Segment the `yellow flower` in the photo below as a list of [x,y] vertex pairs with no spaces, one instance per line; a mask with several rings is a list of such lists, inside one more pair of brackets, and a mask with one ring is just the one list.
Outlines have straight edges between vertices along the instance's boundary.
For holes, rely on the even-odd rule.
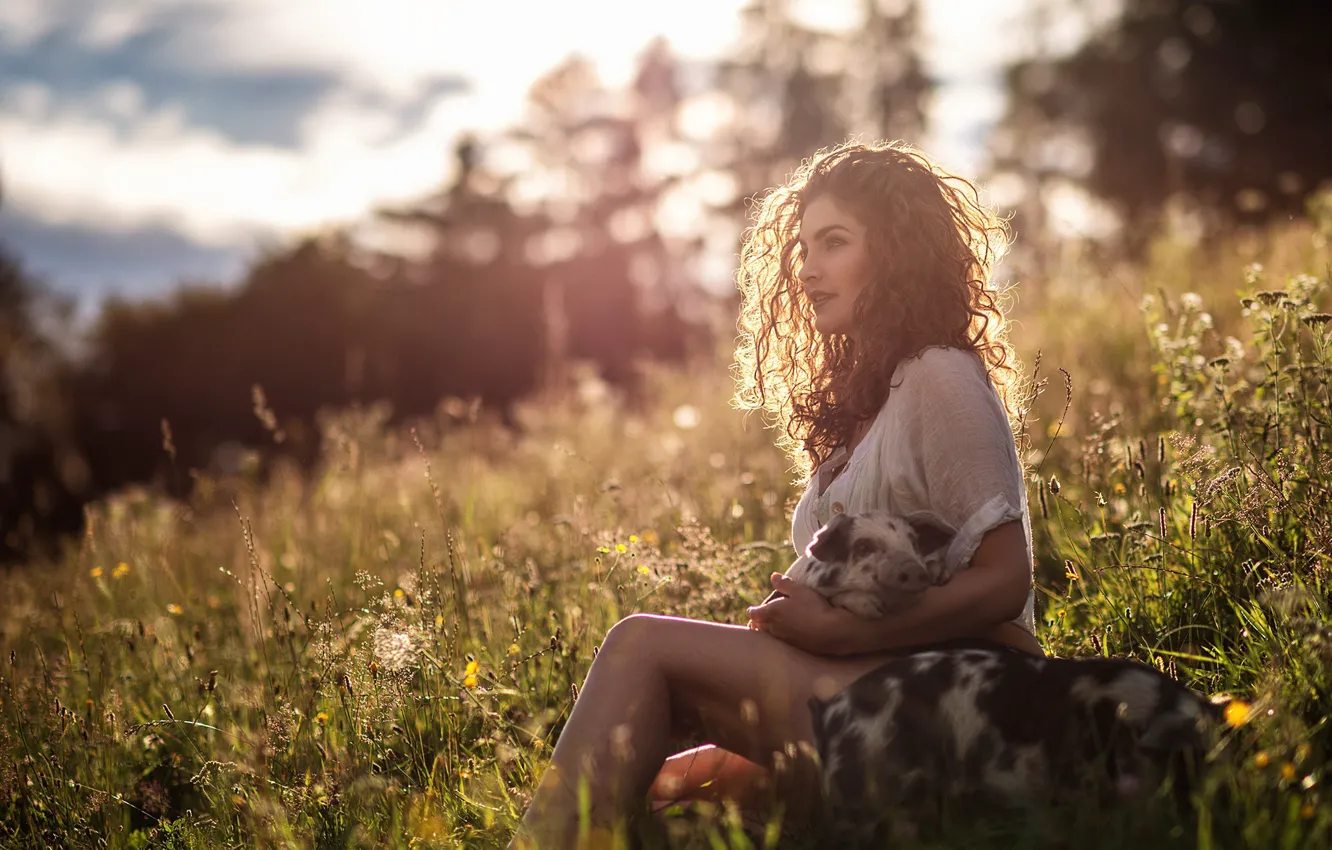
[[1296,770],[1294,765],[1290,762],[1286,762],[1281,765],[1280,772],[1283,779],[1290,781],[1294,779],[1296,775]]
[[477,677],[474,675],[468,675],[464,677],[463,684],[465,688],[472,689],[476,687],[477,683]]
[[183,613],[183,609],[179,604],[171,603],[166,606],[167,612],[173,615],[180,615]]
[[435,624],[436,628],[442,628],[444,623],[444,619],[442,615],[437,615],[435,618]]
[[1119,494],[1124,494],[1126,490],[1125,486],[1121,483],[1116,483],[1113,488],[1113,492],[1118,495]]
[[466,662],[465,675],[468,676],[473,676],[478,672],[479,666],[475,660]]
[[95,579],[100,578],[103,574],[103,568],[100,566],[96,566],[90,570],[90,576]]
[[650,568],[643,565],[637,566],[637,571],[642,574],[646,575],[650,573]]
[[1254,755],[1254,763],[1257,768],[1266,768],[1270,762],[1270,757],[1266,751],[1260,751]]
[[599,546],[596,551],[601,554],[608,554],[611,550],[605,546]]
[[122,561],[117,564],[112,573],[112,578],[119,579],[126,575],[130,572],[130,567],[127,563]]
[[618,553],[623,553],[627,552],[627,547],[623,544],[617,544],[615,548]]
[[507,654],[511,656],[516,655],[520,653],[520,649],[517,643],[515,642],[508,647]]
[[1224,714],[1226,722],[1233,727],[1237,727],[1247,721],[1251,711],[1249,704],[1241,700],[1233,700],[1226,705],[1224,710]]
[[404,597],[405,594],[402,588],[396,588],[393,594],[394,598],[400,600]]
[[637,535],[630,535],[628,539],[630,543],[637,543],[639,539]]
[[321,711],[316,714],[314,720],[320,724],[324,724],[328,722],[328,717],[326,713]]

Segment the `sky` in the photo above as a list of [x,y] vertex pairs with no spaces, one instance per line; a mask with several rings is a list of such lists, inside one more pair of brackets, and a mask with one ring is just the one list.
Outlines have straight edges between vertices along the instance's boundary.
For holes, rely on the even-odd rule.
[[[452,139],[465,130],[496,130],[519,121],[528,84],[573,52],[587,55],[610,85],[628,80],[641,47],[660,34],[687,60],[720,55],[737,36],[739,0],[675,0],[666,4],[623,3],[618,0],[515,0],[502,4],[431,0],[5,0],[0,3],[0,175],[3,179],[0,241],[54,288],[93,303],[111,293],[132,297],[159,295],[179,281],[231,283],[261,248],[322,226],[364,219],[377,206],[420,198],[444,182]],[[929,0],[925,2],[926,62],[941,84],[933,106],[934,133],[921,144],[947,166],[970,172],[981,164],[984,133],[1004,108],[997,72],[1019,47],[1020,37],[1003,35],[1025,8],[1026,0]],[[844,22],[835,0],[791,0],[797,14],[808,22],[835,28]]]

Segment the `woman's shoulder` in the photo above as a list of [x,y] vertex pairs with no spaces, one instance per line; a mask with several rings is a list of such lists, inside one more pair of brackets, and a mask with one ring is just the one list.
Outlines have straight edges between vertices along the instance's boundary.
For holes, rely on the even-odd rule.
[[900,362],[895,371],[894,387],[908,382],[927,389],[938,382],[951,383],[960,379],[989,376],[980,355],[969,349],[943,345],[933,345],[925,348]]

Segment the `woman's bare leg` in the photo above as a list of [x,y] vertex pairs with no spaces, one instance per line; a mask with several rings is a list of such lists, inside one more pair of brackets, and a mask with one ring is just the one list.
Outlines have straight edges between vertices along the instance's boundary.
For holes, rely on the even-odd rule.
[[[520,834],[536,839],[542,849],[571,847],[577,832],[579,779],[587,779],[592,821],[605,825],[638,809],[671,750],[672,732],[692,727],[723,748],[771,770],[786,759],[789,770],[774,769],[774,781],[803,789],[808,800],[816,779],[812,762],[800,755],[799,745],[812,748],[812,731],[807,703],[811,695],[826,699],[886,659],[887,655],[836,658],[808,655],[762,632],[743,627],[652,615],[635,615],[616,624],[606,637],[520,827]],[[513,847],[523,846],[516,835]]]
[[731,799],[744,804],[764,790],[770,782],[770,773],[766,768],[742,756],[711,744],[707,744],[668,757],[649,790],[649,795],[655,803],[681,802],[695,800],[719,801],[723,799]]

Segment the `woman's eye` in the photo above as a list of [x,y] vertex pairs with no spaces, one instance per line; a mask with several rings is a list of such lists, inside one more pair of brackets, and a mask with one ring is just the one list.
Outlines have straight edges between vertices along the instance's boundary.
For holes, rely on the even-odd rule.
[[844,244],[843,240],[834,238],[830,239],[826,242],[826,246],[830,249],[837,246]]

